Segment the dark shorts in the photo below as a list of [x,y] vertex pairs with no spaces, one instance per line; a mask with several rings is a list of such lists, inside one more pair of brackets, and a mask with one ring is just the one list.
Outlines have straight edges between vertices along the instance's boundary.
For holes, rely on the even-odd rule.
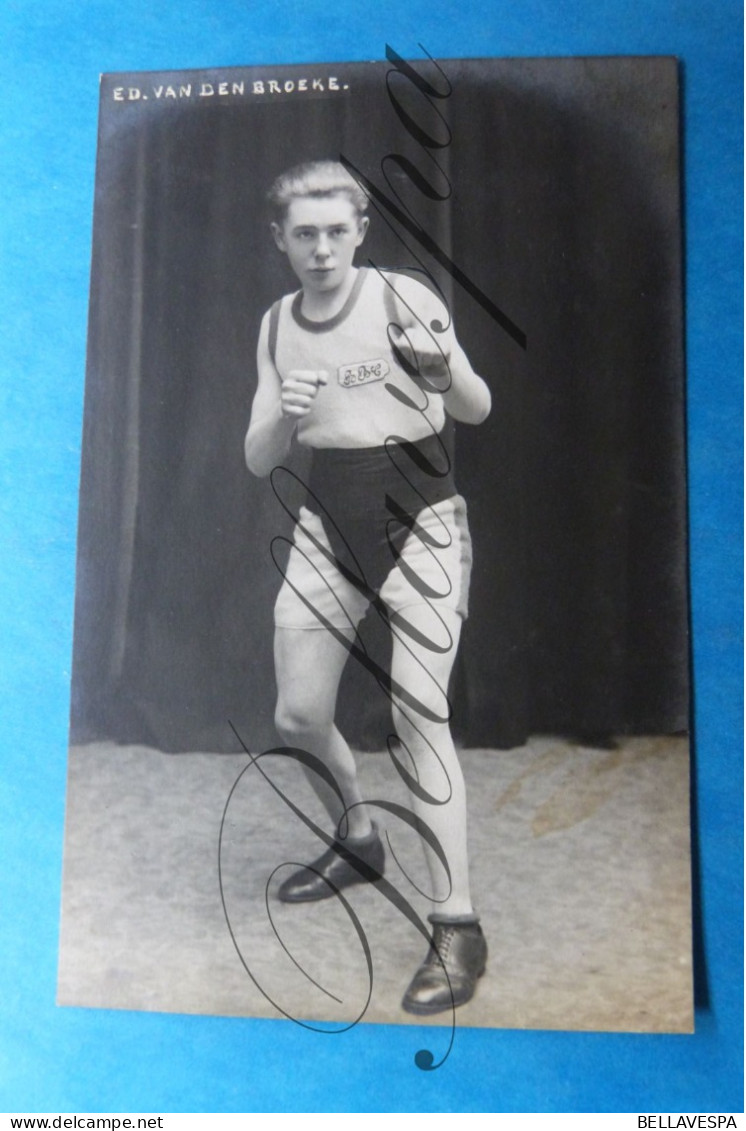
[[[451,610],[466,618],[472,554],[465,503],[462,497],[455,495],[422,508],[402,536],[377,539],[375,555],[353,547],[360,545],[359,540],[347,538],[344,518],[337,519],[333,550],[327,529],[331,523],[306,507],[301,508],[284,580],[275,607],[275,623],[279,628],[320,629],[330,624],[339,629],[357,626],[373,599],[382,603],[387,611],[395,614],[413,605],[427,604],[435,610]],[[379,585],[380,562],[384,556],[389,564]],[[374,555],[376,559],[374,568],[369,563]]]

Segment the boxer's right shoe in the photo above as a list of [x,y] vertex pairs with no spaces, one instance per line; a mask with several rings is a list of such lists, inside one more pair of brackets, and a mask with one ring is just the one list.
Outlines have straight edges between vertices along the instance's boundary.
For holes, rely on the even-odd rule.
[[374,823],[372,836],[363,841],[337,841],[317,860],[290,876],[278,889],[278,898],[283,902],[293,903],[316,901],[332,897],[340,891],[355,884],[369,882],[374,883],[382,878],[384,870],[385,852],[377,827]]

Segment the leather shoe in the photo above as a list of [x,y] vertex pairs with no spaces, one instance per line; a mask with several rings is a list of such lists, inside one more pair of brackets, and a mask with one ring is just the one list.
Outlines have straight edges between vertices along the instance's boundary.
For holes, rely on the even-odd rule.
[[374,837],[362,843],[336,841],[319,859],[290,876],[278,889],[278,898],[284,902],[298,902],[317,901],[332,897],[339,891],[354,884],[379,881],[384,873],[384,847],[374,823]]
[[435,923],[428,955],[417,971],[402,1000],[402,1009],[414,1014],[424,1015],[437,1013],[466,1003],[473,997],[478,979],[486,970],[487,946],[480,925],[476,923]]

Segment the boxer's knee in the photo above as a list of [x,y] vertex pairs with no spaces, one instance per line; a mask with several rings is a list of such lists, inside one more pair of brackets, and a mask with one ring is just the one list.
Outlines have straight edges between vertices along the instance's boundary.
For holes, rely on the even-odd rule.
[[306,697],[281,696],[278,700],[275,713],[275,723],[277,731],[287,744],[302,746],[310,739],[326,733],[334,722],[319,703]]

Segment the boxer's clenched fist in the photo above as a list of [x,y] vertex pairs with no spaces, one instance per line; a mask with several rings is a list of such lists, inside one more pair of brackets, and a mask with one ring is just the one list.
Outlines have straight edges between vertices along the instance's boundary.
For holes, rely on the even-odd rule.
[[317,394],[319,387],[328,383],[328,373],[322,370],[318,371],[310,370],[291,370],[282,384],[281,395],[281,410],[284,416],[299,418],[306,416],[309,412]]
[[414,372],[410,374],[415,381],[419,376],[434,391],[443,392],[450,384],[450,372],[448,356],[439,346],[436,338],[420,325],[414,325],[403,330],[397,327],[393,334],[392,343],[395,349]]

